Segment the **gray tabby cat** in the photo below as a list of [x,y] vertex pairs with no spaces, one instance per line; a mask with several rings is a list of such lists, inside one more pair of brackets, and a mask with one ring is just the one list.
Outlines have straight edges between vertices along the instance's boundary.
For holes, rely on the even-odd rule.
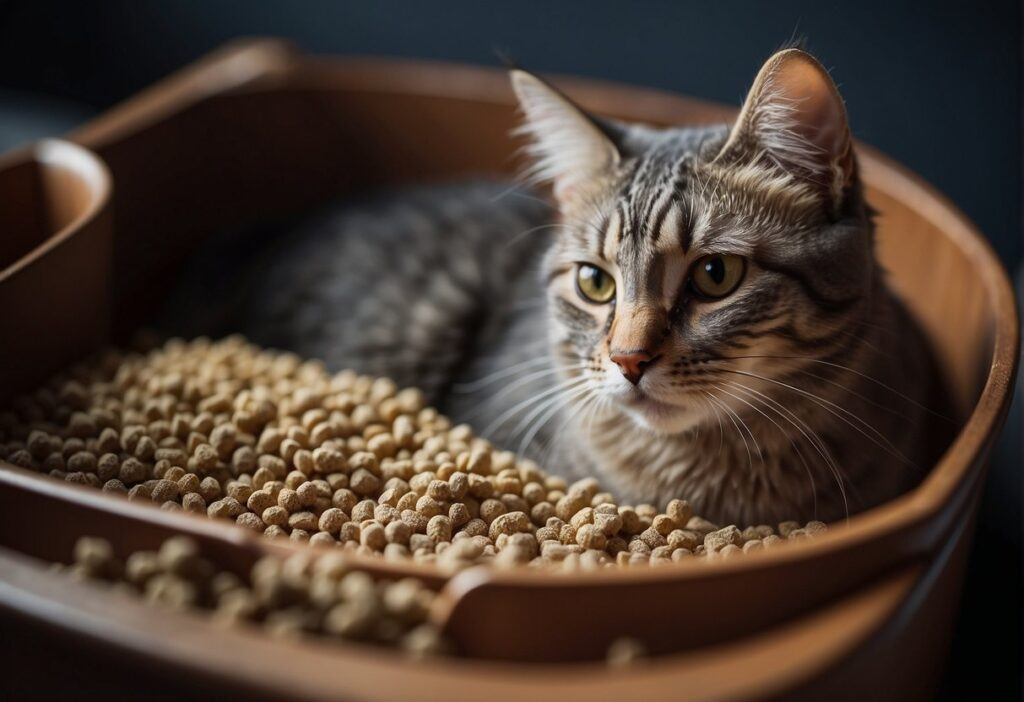
[[552,184],[557,215],[529,194],[483,183],[422,189],[326,216],[278,243],[239,292],[230,324],[257,341],[424,388],[434,403],[506,448],[516,449],[567,476],[595,475],[624,499],[662,503],[680,495],[713,521],[743,525],[791,519],[837,519],[888,499],[913,486],[936,456],[932,408],[943,406],[934,365],[919,329],[890,291],[874,255],[871,213],[863,198],[843,103],[826,71],[806,53],[791,49],[774,55],[762,69],[734,126],[658,129],[595,118],[530,73],[514,71],[511,78],[524,112],[537,176]]

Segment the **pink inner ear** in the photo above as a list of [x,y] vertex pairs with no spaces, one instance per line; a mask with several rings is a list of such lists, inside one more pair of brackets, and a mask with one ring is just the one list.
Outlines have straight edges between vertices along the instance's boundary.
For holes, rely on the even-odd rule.
[[800,57],[787,57],[777,66],[772,80],[774,92],[792,103],[795,109],[794,120],[796,128],[801,130],[801,136],[833,158],[841,157],[847,149],[849,137],[845,113],[841,100],[830,80],[821,68]]

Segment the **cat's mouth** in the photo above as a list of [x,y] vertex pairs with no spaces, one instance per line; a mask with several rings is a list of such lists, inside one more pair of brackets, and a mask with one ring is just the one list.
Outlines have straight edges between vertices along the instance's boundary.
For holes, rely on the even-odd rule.
[[675,406],[670,404],[656,399],[646,392],[638,387],[634,387],[624,400],[626,404],[639,409],[646,409],[654,411],[665,411],[678,409]]
[[688,429],[692,424],[694,420],[692,413],[687,407],[662,401],[655,398],[639,388],[634,387],[621,401],[626,412],[638,423],[647,428],[660,433],[677,433]]

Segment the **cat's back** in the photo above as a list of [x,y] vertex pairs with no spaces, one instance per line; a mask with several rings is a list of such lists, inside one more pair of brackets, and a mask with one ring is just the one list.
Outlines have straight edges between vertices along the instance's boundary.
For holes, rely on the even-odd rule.
[[165,319],[162,326],[169,332],[188,335],[242,333],[255,342],[323,360],[331,370],[350,368],[421,388],[436,400],[470,355],[480,353],[478,335],[504,309],[514,305],[520,279],[535,272],[550,211],[545,201],[507,182],[479,181],[398,189],[336,203],[302,221],[215,236],[190,264],[169,309],[188,310],[187,314]]

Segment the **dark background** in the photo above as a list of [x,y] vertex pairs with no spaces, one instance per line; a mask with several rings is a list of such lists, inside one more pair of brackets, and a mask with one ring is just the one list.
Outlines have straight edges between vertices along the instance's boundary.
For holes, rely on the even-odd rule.
[[[289,37],[309,51],[339,54],[379,54],[497,64],[496,51],[504,51],[532,70],[578,74],[647,85],[738,104],[761,62],[777,47],[798,38],[829,67],[846,99],[854,134],[912,168],[944,192],[981,227],[1009,269],[1017,271],[1021,258],[1021,7],[1013,2],[692,2],[603,0],[492,2],[337,1],[113,0],[102,1],[0,0],[0,151],[27,139],[61,132],[230,39],[245,34]],[[1020,415],[1017,409],[997,452],[984,501],[945,697],[951,699],[977,698],[979,687],[988,690],[985,699],[1019,699],[1021,677],[1021,542]]]

